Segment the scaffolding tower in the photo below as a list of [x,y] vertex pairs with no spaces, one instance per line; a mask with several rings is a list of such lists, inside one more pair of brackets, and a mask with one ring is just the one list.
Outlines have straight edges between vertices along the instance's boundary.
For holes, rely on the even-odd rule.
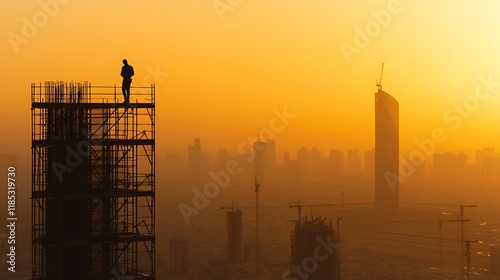
[[131,88],[131,104],[120,103],[123,99],[120,89],[115,86],[94,86],[87,82],[46,82],[42,84],[31,84],[32,164],[32,279],[62,280],[113,279],[155,279],[155,85]]
[[327,280],[341,280],[340,270],[341,266],[340,255],[340,245],[337,232],[333,230],[331,224],[328,226],[323,218],[319,217],[308,221],[307,218],[297,220],[294,229],[291,233],[291,258],[293,267],[298,268],[298,270],[292,269],[296,274],[292,274],[292,279]]

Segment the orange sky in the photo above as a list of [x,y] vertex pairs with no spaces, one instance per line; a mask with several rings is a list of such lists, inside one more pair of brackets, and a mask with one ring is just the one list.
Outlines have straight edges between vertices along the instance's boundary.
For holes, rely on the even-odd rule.
[[[267,128],[274,116],[273,109],[282,110],[285,106],[288,112],[297,116],[282,131],[274,133],[279,151],[308,147],[347,149],[358,148],[364,150],[374,146],[374,105],[375,79],[379,77],[381,62],[385,63],[383,88],[400,102],[400,139],[403,153],[415,149],[414,140],[430,137],[434,128],[442,128],[448,137],[436,150],[469,150],[486,146],[500,147],[500,83],[500,39],[500,1],[436,1],[426,0],[335,1],[327,0],[293,1],[288,0],[104,1],[41,0],[37,1],[1,1],[0,8],[4,12],[0,20],[0,42],[2,78],[0,86],[4,107],[0,112],[2,137],[0,141],[0,152],[15,152],[30,157],[30,83],[51,80],[87,80],[95,84],[107,85],[120,84],[121,60],[126,57],[136,70],[133,85],[143,85],[144,80],[154,82],[157,87],[157,150],[161,153],[185,148],[196,136],[201,138],[204,149],[212,151],[223,146],[235,152],[239,144],[257,133],[258,128]],[[491,81],[489,87],[478,88],[480,99],[473,94],[481,84],[479,76]],[[453,111],[464,101],[468,103],[462,116]],[[346,56],[343,51],[348,44],[354,53]],[[39,3],[49,3],[45,8]]]

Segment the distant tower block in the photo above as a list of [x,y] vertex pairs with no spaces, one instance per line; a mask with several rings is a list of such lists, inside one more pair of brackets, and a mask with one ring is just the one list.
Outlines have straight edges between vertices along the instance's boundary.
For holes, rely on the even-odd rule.
[[253,242],[250,242],[248,241],[244,243],[244,260],[247,261],[254,261],[255,259],[255,246]]
[[254,175],[260,183],[261,183],[265,182],[266,170],[266,166],[265,162],[266,158],[266,142],[255,142],[254,145]]
[[187,266],[188,261],[187,258],[187,240],[183,240],[171,239],[169,242],[170,264],[170,271],[171,275],[182,275],[188,273]]
[[490,273],[494,275],[500,276],[500,246],[498,245],[493,245],[491,246],[490,247]]
[[395,213],[399,208],[399,104],[397,100],[387,93],[383,91],[380,86],[377,93],[375,93],[375,206],[378,211],[385,214]]
[[228,260],[241,260],[242,258],[243,235],[242,228],[242,212],[239,210],[232,210],[227,212],[227,235],[228,241],[227,256]]
[[[297,221],[294,230],[291,235],[292,265],[301,269],[295,276],[293,273],[289,279],[296,279],[321,280],[325,279],[340,280],[340,245],[338,242],[337,232],[332,229],[331,225],[327,225],[321,218],[317,218],[310,221],[305,220],[301,222]],[[334,247],[325,244],[335,243]]]
[[32,279],[65,280],[111,279],[118,274],[136,279],[155,279],[155,209],[155,121],[154,86],[148,87],[150,92],[141,96],[132,92],[134,109],[117,101],[121,94],[115,87],[94,87],[87,83],[46,82],[46,84],[31,84],[32,144]]
[[191,179],[196,180],[200,179],[203,173],[203,156],[201,148],[201,143],[200,138],[195,138],[193,144],[189,144],[188,147],[188,174]]

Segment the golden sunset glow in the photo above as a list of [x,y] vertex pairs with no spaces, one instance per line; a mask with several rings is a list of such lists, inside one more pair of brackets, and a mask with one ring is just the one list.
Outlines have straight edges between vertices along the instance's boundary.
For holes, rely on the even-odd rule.
[[[12,223],[0,230],[0,259],[13,270],[16,257],[20,278],[47,279],[167,279],[242,279],[287,279],[320,279],[312,275],[335,275],[347,279],[458,279],[485,279],[500,265],[499,222],[500,164],[500,0],[375,0],[367,1],[313,0],[26,0],[0,2],[0,78],[0,160],[3,203],[0,220]],[[85,99],[100,86],[105,86],[109,99]],[[155,100],[136,101],[154,83]],[[133,67],[130,102],[122,100],[132,71],[127,62]],[[32,82],[38,85],[39,99],[31,103]],[[17,237],[17,249],[6,244]],[[302,264],[307,275],[294,270]],[[0,278],[13,276],[3,269]],[[45,86],[45,81],[60,81]]]
[[[41,12],[48,14],[36,1],[9,1],[1,4],[4,11],[8,11],[2,18],[2,92],[5,108],[1,112],[2,128],[19,131],[19,141],[12,142],[12,138],[2,138],[2,149],[21,151],[29,144],[29,83],[50,80],[85,80],[102,85],[120,84],[121,59],[127,58],[136,71],[132,86],[155,83],[157,87],[158,133],[157,140],[162,151],[183,147],[195,137],[203,138],[206,149],[213,150],[219,147],[236,147],[240,142],[268,125],[273,108],[285,108],[297,116],[286,129],[276,135],[279,149],[292,150],[301,146],[316,147],[324,150],[332,148],[373,148],[374,116],[373,96],[382,61],[386,65],[383,78],[384,89],[400,101],[401,147],[403,152],[414,148],[413,140],[429,137],[433,128],[442,127],[450,137],[437,150],[464,150],[497,145],[500,135],[494,128],[499,121],[500,87],[496,84],[492,93],[486,100],[482,100],[457,129],[452,129],[453,123],[442,117],[445,112],[473,95],[481,77],[500,82],[500,38],[500,4],[495,1],[372,1],[363,4],[334,1],[244,1],[227,10],[217,10],[213,1],[91,1],[53,1],[59,6],[46,8],[53,15],[33,17]],[[342,47],[346,43],[357,50],[348,55]],[[366,36],[362,41],[357,30],[361,30]],[[35,31],[25,26],[30,22]],[[158,70],[156,78],[150,73]]]

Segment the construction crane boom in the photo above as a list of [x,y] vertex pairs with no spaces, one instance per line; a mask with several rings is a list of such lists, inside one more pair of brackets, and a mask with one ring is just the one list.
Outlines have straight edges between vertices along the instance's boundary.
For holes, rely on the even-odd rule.
[[303,207],[314,207],[331,206],[337,206],[340,204],[306,204],[308,205],[302,204],[301,204],[298,200],[296,205],[289,204],[289,208],[297,208],[298,210],[298,222],[300,225],[302,215],[302,211]]

